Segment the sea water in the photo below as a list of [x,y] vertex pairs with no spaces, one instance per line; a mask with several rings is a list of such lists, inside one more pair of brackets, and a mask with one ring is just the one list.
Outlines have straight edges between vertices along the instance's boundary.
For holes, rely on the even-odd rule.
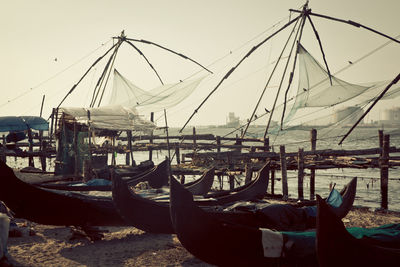
[[[359,168],[335,168],[333,169],[316,170],[315,185],[315,193],[319,194],[323,197],[327,197],[329,193],[329,189],[334,185],[336,189],[340,190],[354,177],[358,177],[357,186],[357,191],[354,205],[368,207],[374,209],[380,207],[381,196],[380,191],[380,168],[357,169]],[[330,131],[329,135],[321,131],[318,132],[317,150],[328,149],[362,149],[375,148],[379,147],[378,132],[379,128],[356,128],[343,143],[340,147],[338,143],[348,128],[342,128],[335,131]],[[310,131],[300,130],[294,130],[281,133],[278,135],[269,135],[271,150],[279,152],[279,145],[285,145],[286,152],[297,152],[300,147],[307,151],[311,150],[310,137]],[[389,177],[388,194],[389,210],[400,211],[400,167],[389,169]],[[228,134],[233,137],[241,134],[232,128],[216,127],[196,127],[196,134],[213,134],[216,136],[224,136]],[[288,170],[288,181],[289,197],[293,198],[297,198],[297,171],[292,171]],[[390,134],[390,146],[400,147],[400,130],[394,128],[384,129],[384,134]],[[28,159],[18,159],[14,160],[9,156],[7,162],[10,167],[17,168],[22,168],[28,166]],[[161,151],[153,150],[153,159],[155,164],[161,162],[168,154],[167,150]],[[248,130],[252,137],[261,138],[264,134],[265,127],[252,127]],[[304,182],[304,198],[309,199],[309,185],[310,171],[306,168]],[[136,163],[149,159],[149,151],[140,152],[136,151],[133,154]],[[282,193],[281,172],[277,170],[274,191],[277,195]],[[125,164],[125,155],[118,154],[116,160],[117,164]],[[170,128],[169,135],[178,135],[178,129]],[[54,159],[48,161],[48,165],[50,169],[54,169]],[[192,128],[183,132],[183,134],[192,134]],[[39,160],[35,158],[35,166],[40,166]],[[226,177],[224,187],[230,188]],[[187,176],[187,182],[195,178],[191,176]],[[215,181],[214,187],[219,188],[219,182]],[[156,135],[165,135],[165,133],[155,132]],[[182,150],[180,154],[191,152]],[[262,145],[262,143],[253,143],[253,145]],[[390,155],[399,157],[399,153]],[[244,177],[238,177],[243,183]],[[111,165],[111,156],[109,156],[110,163]],[[172,156],[175,152],[171,151]],[[268,192],[271,190],[269,185]],[[246,142],[245,145],[251,145]]]

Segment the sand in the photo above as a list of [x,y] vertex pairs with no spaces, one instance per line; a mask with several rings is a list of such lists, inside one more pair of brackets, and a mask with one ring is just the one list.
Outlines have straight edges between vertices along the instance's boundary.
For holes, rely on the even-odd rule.
[[[8,250],[11,257],[11,263],[17,266],[213,266],[200,261],[184,249],[175,235],[147,233],[132,227],[108,227],[100,228],[107,231],[102,240],[92,242],[88,238],[74,234],[69,227],[52,226],[30,223],[23,220],[18,220],[18,224],[32,230],[35,234],[30,237],[27,233],[22,237],[9,237],[8,244]],[[390,223],[400,223],[400,213],[371,211],[366,208],[354,208],[343,220],[347,226],[372,227]]]

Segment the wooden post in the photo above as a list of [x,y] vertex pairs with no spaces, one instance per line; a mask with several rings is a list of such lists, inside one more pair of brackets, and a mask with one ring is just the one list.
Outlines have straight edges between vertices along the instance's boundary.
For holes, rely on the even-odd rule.
[[234,183],[235,180],[234,177],[235,179],[234,175],[229,175],[229,180],[230,190],[233,190],[235,186]]
[[78,153],[78,145],[77,128],[77,124],[74,120],[73,131],[74,129],[73,137],[73,141],[74,159],[74,175],[76,179],[78,176],[78,166],[79,162]]
[[[236,133],[236,138],[235,145],[240,146],[242,145],[242,141]],[[241,152],[241,147],[239,147],[234,150]]]
[[[32,131],[29,127],[28,132],[28,136],[29,148],[29,152],[32,153],[33,151],[33,140]],[[34,162],[33,157],[30,153],[29,158],[29,165],[30,167],[34,167]]]
[[297,164],[298,162],[298,198],[299,200],[303,200],[304,198],[303,188],[304,174],[304,150],[303,148],[299,148],[298,155]]
[[381,171],[380,169],[381,197],[381,208],[387,210],[388,208],[388,179],[389,173],[388,169],[389,165],[389,156],[390,140],[390,136],[388,135],[384,135],[383,138],[383,147],[382,154],[380,160],[380,165]]
[[264,138],[264,143],[263,141],[264,145],[264,151],[269,151],[270,149],[269,141],[269,137],[265,137],[267,138]]
[[288,198],[288,192],[287,173],[287,165],[286,158],[285,147],[286,146],[282,145],[280,147],[280,160],[281,164],[282,182],[282,189],[283,199],[287,200]]
[[194,151],[196,147],[197,146],[196,137],[196,129],[197,128],[193,127],[193,139]]
[[50,145],[51,143],[53,133],[54,121],[55,112],[55,108],[52,109],[51,119],[50,130],[48,134],[49,140]]
[[181,163],[180,158],[180,150],[179,143],[176,143],[175,146],[175,150],[176,160],[177,164],[180,164]]
[[[228,170],[232,170],[233,172],[234,168],[234,164],[233,162],[231,153],[228,153],[227,158],[228,156]],[[234,189],[234,176],[232,175],[227,175],[229,176],[229,180],[230,190]]]
[[1,157],[2,160],[5,164],[6,162],[6,137],[3,133],[2,137],[3,145],[1,152],[2,150]]
[[271,175],[270,180],[271,188],[270,186],[271,190],[271,194],[274,195],[274,191],[275,179],[275,170],[273,169],[271,169]]
[[223,176],[222,178],[221,174],[219,174],[217,175],[220,186],[220,190],[224,189],[223,188]]
[[[152,160],[152,152],[153,150],[151,146],[150,145],[149,152],[149,160]],[[150,136],[150,144],[153,144],[153,131],[152,129]],[[154,112],[151,112],[150,117],[150,121],[153,122],[154,122]]]
[[[127,160],[129,160],[129,156],[132,162],[132,166],[136,166],[136,164],[134,160],[133,154],[132,143],[132,131],[127,131],[128,146],[129,152],[126,156],[127,156]],[[130,163],[131,162],[127,161],[127,165],[130,165]]]
[[46,154],[47,148],[47,143],[46,141],[42,141],[41,150],[40,149],[41,153],[41,161],[42,171],[45,172],[46,172],[46,168],[47,166],[46,167],[47,152]]
[[[315,198],[315,169],[316,168],[312,167],[310,169],[310,200],[314,200]],[[312,129],[310,135],[311,133],[311,151],[314,152],[316,151],[317,131],[316,129]]]
[[250,164],[251,163],[246,163],[245,166],[245,184],[246,184],[251,181],[252,177],[252,168]]
[[221,152],[221,137],[220,136],[216,136],[217,150],[218,153]]
[[112,161],[111,165],[114,166],[116,165],[116,159],[115,150],[116,152],[115,147],[115,136],[113,136],[112,139],[112,158],[111,163]]
[[[383,135],[383,130],[378,130],[379,144],[379,146],[381,149],[383,149],[383,141],[384,137],[383,139],[384,133]],[[382,150],[381,151],[380,156],[382,155]]]
[[125,155],[126,157],[126,163],[125,163],[128,167],[130,164],[130,154],[128,151]]

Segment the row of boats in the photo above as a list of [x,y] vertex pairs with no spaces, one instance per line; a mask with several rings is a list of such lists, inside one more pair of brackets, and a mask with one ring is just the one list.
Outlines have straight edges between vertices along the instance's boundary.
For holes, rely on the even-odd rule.
[[[95,226],[133,226],[145,231],[155,233],[176,234],[184,247],[191,253],[203,261],[220,266],[333,266],[337,263],[342,266],[348,262],[359,262],[358,255],[365,258],[363,266],[374,266],[378,262],[384,262],[386,266],[397,266],[400,255],[400,232],[398,228],[367,229],[356,238],[344,228],[341,218],[345,217],[353,205],[356,192],[356,177],[339,193],[334,189],[326,199],[318,198],[316,202],[307,202],[307,205],[287,204],[270,204],[264,198],[267,190],[269,178],[269,162],[264,165],[253,180],[244,185],[233,190],[210,192],[214,179],[214,168],[209,169],[198,179],[186,184],[179,183],[169,172],[168,160],[156,165],[148,164],[141,164],[130,170],[116,169],[112,170],[112,185],[82,188],[63,184],[42,184],[34,185],[21,181],[5,163],[0,161],[0,169],[2,184],[0,188],[0,198],[14,213],[16,217],[26,219],[40,224],[74,226],[90,233]],[[95,195],[85,192],[93,189],[105,191],[109,194]],[[137,188],[142,182],[150,187],[144,191]],[[376,252],[363,255],[364,251]],[[378,238],[374,235],[376,231],[380,234]]]

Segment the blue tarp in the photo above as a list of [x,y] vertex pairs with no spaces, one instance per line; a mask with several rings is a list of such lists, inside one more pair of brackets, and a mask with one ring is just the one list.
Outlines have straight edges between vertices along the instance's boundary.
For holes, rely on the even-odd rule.
[[0,117],[0,132],[10,132],[8,131],[14,132],[23,131],[29,129],[40,130],[47,131],[49,127],[49,123],[43,118],[38,116],[3,116],[5,117]]

